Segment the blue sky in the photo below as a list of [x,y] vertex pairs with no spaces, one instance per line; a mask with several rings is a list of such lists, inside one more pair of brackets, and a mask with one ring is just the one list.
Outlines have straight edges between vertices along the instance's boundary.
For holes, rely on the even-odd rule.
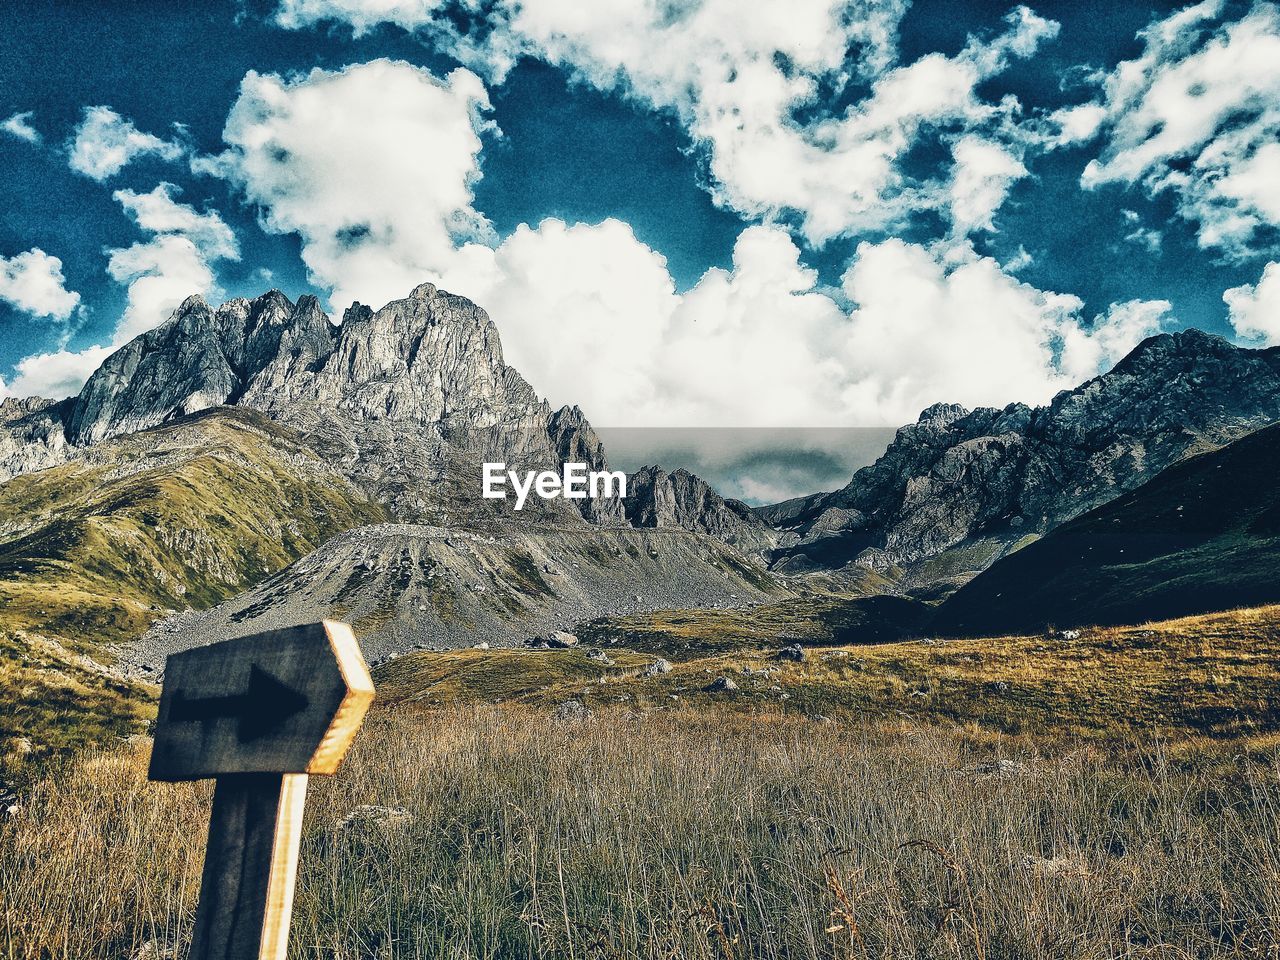
[[1272,3],[1112,4],[797,3],[753,10],[722,0],[688,3],[526,1],[519,7],[468,0],[284,0],[267,3],[69,5],[25,2],[0,39],[0,258],[0,376],[12,394],[66,395],[112,347],[161,322],[188,292],[216,301],[279,287],[292,297],[314,291],[337,315],[356,298],[379,305],[427,278],[479,301],[497,321],[510,359],[553,402],[577,402],[603,425],[877,427],[905,421],[930,402],[1039,402],[1111,364],[1146,334],[1193,325],[1257,346],[1280,342],[1280,267],[1273,268],[1280,217],[1280,14]]

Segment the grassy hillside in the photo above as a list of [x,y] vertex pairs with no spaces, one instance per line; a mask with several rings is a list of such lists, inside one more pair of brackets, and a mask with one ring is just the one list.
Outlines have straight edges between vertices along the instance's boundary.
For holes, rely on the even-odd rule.
[[[1267,957],[1280,937],[1280,686],[1280,606],[1136,626],[975,640],[859,642],[855,623],[838,643],[829,618],[847,606],[830,597],[757,610],[688,612],[598,622],[589,649],[420,651],[377,668],[379,699],[338,777],[314,779],[309,791],[290,956],[500,960],[509,957],[685,958],[703,960],[953,957],[971,960],[1058,960],[1063,957]],[[0,960],[81,960],[181,956],[190,937],[211,785],[147,783],[147,741],[138,738],[47,772],[25,788],[17,811],[0,820]],[[778,631],[809,632],[801,661],[778,659]],[[708,690],[719,676],[733,679],[737,690]],[[662,654],[670,672],[651,670]]]
[[892,641],[919,634],[932,609],[914,600],[892,596],[848,597],[830,594],[813,594],[769,604],[723,609],[668,610],[596,619],[577,628],[584,642],[618,644],[640,650],[683,658],[753,647],[795,642],[810,644],[873,643]]
[[[769,633],[725,635],[722,613],[712,611],[700,624],[695,612],[660,623],[651,616],[649,632],[637,638],[646,652],[618,649],[602,631],[591,638],[612,664],[593,658],[584,650],[544,651],[501,650],[411,654],[386,664],[374,673],[385,701],[441,704],[482,701],[553,705],[575,698],[589,707],[619,705],[642,709],[715,708],[748,715],[770,710],[843,719],[874,717],[963,724],[997,734],[1076,735],[1099,739],[1153,731],[1220,738],[1271,736],[1280,732],[1280,607],[1275,606],[1122,628],[1088,629],[1076,636],[1032,635],[942,642],[928,638],[869,644],[856,643],[809,647],[802,662],[781,659]],[[719,676],[733,680],[737,691],[707,690]],[[671,672],[649,673],[658,655],[670,660]],[[631,643],[638,637],[619,633],[615,644]]]
[[1280,424],[1175,465],[1141,487],[1070,522],[997,562],[942,604],[934,629],[941,632],[973,635],[1042,629],[1045,625],[1118,624],[1280,601],[1280,489],[1274,476],[1280,459]]
[[111,662],[113,645],[138,635],[167,610],[206,607],[239,592],[315,548],[332,534],[353,526],[384,519],[384,513],[305,446],[295,433],[245,409],[220,409],[94,447],[67,464],[0,483],[0,699],[7,707],[0,717],[0,757],[24,753],[29,739],[39,752],[97,739],[103,732],[134,728],[145,710],[138,702],[146,688],[103,673],[97,664]]

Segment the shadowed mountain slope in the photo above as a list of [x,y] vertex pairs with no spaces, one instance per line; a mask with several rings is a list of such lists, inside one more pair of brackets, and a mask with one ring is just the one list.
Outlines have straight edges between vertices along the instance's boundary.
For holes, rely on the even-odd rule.
[[966,634],[1035,631],[1048,625],[1123,624],[1280,601],[1280,493],[1275,480],[1280,460],[1280,424],[1242,438],[1220,449],[1179,462],[1143,486],[1073,520],[993,565],[946,601],[938,612],[935,628],[941,632]]

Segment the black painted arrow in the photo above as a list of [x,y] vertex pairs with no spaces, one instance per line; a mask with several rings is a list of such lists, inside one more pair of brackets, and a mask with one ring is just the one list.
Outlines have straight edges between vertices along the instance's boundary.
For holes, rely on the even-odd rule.
[[240,694],[192,698],[183,691],[175,691],[169,713],[169,719],[178,722],[198,722],[222,718],[238,718],[238,739],[243,743],[264,736],[289,717],[306,709],[310,701],[306,696],[285,684],[255,664],[251,666],[247,692]]

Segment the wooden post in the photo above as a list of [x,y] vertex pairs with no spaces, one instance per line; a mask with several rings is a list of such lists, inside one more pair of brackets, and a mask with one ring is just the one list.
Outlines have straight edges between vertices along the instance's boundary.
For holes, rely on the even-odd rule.
[[373,697],[374,687],[348,625],[325,620],[320,624],[266,633],[198,648],[171,656],[167,663],[149,775],[154,780],[217,779],[190,960],[282,960],[286,955],[308,774],[331,774],[338,768]]
[[244,958],[283,960],[286,952],[307,779],[307,774],[235,774],[217,779],[199,902],[189,960],[238,960]]

